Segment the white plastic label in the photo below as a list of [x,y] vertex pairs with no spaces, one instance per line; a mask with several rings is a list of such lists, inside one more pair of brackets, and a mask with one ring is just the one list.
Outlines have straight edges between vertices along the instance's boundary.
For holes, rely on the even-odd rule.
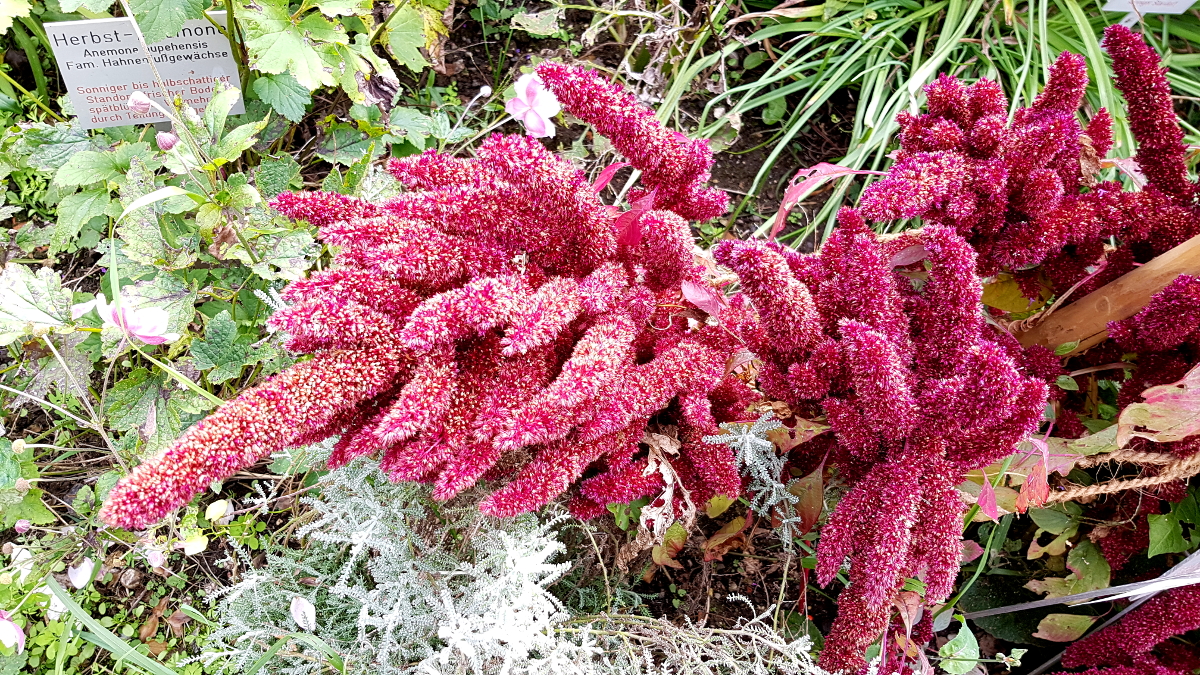
[[1194,3],[1194,0],[1109,0],[1103,7],[1103,11],[1126,12],[1142,15],[1155,14],[1182,14],[1189,10]]
[[[169,98],[181,98],[184,104],[202,110],[211,98],[214,82],[220,81],[229,86],[239,86],[238,73],[228,39],[213,24],[226,25],[225,11],[208,12],[213,22],[203,19],[187,21],[177,35],[149,45],[149,55],[139,42],[130,18],[120,18],[44,23],[46,32],[76,114],[85,129],[160,122],[168,119],[156,110],[141,115],[129,109],[125,103],[134,91],[140,91],[170,110],[170,102],[155,78],[150,59],[159,73]],[[244,104],[240,98],[230,113],[244,113]]]

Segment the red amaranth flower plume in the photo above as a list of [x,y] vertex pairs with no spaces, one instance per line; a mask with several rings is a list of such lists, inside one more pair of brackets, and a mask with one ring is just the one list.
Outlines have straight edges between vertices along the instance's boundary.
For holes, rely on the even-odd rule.
[[1004,116],[1007,102],[996,83],[982,79],[968,86],[944,75],[927,87],[927,113],[899,116],[901,148],[887,176],[865,189],[859,204],[864,216],[874,221],[916,217],[949,227],[965,237],[979,254],[979,272],[986,276],[1002,271],[1017,272],[1042,263],[1055,291],[1060,293],[1085,277],[1105,254],[1104,243],[1113,236],[1126,244],[1144,242],[1153,253],[1161,253],[1200,232],[1200,219],[1195,212],[1195,185],[1187,179],[1182,131],[1174,113],[1168,84],[1156,53],[1137,35],[1121,25],[1106,29],[1104,45],[1112,57],[1117,84],[1128,100],[1130,124],[1139,143],[1136,160],[1148,182],[1144,191],[1123,193],[1118,182],[1097,183],[1094,173],[1112,145],[1112,117],[1102,108],[1083,129],[1077,120],[1087,82],[1084,58],[1065,52],[1055,61],[1044,91],[1029,107],[1018,110],[1009,122]]
[[1193,585],[1169,590],[1149,600],[1112,625],[1082,639],[1069,646],[1063,656],[1062,665],[1069,668],[1107,666],[1111,668],[1101,668],[1098,672],[1109,674],[1124,672],[1123,667],[1141,675],[1169,672],[1168,667],[1154,653],[1155,648],[1172,637],[1200,628],[1200,586]]
[[[715,217],[725,209],[725,194],[703,187],[712,159],[705,143],[662,128],[648,109],[588,71],[546,62],[538,70],[569,110],[612,140],[643,173],[643,195],[653,195],[654,208],[644,205],[627,212],[602,203],[585,175],[529,137],[492,136],[468,160],[430,153],[391,162],[389,169],[409,190],[380,205],[329,193],[282,194],[272,204],[285,215],[310,220],[335,251],[334,266],[286,288],[282,296],[294,304],[276,313],[270,323],[288,335],[288,347],[315,357],[229,402],[115,487],[102,514],[109,523],[129,528],[146,527],[208,485],[285,447],[342,434],[329,461],[334,467],[362,455],[381,454],[381,467],[392,479],[432,481],[436,499],[448,499],[485,476],[509,480],[481,505],[492,515],[513,515],[539,507],[574,485],[591,466],[586,491],[576,500],[594,512],[612,501],[627,501],[662,488],[660,474],[645,475],[644,429],[650,417],[677,425],[682,443],[676,471],[695,500],[741,488],[732,454],[697,442],[749,403],[726,372],[726,363],[739,344],[728,330],[686,299],[683,291],[718,294],[694,259],[687,219]],[[728,308],[721,320],[741,321],[737,308]],[[632,226],[640,235],[635,242],[620,236]]]
[[[839,614],[821,657],[823,668],[853,672],[865,666],[864,651],[886,630],[893,602],[907,578],[923,578],[928,602],[935,603],[949,596],[959,567],[962,506],[956,487],[968,471],[985,466],[1014,451],[1015,445],[1038,427],[1047,396],[1040,350],[1028,360],[1017,343],[984,323],[974,250],[948,227],[930,225],[885,243],[878,241],[853,210],[842,210],[839,227],[815,255],[784,254],[757,242],[722,241],[713,251],[718,261],[736,271],[761,323],[746,321],[735,327],[763,362],[759,380],[764,391],[802,410],[825,414],[836,442],[828,461],[841,469],[851,486],[820,534],[817,579],[829,584],[848,557],[850,585],[839,598]],[[930,95],[939,108],[955,115],[971,115],[970,95],[943,78]],[[798,322],[803,341],[774,328],[787,318],[814,315],[820,319]],[[925,259],[892,264],[897,252],[914,250]],[[1027,362],[1039,366],[1037,374],[1026,371]]]

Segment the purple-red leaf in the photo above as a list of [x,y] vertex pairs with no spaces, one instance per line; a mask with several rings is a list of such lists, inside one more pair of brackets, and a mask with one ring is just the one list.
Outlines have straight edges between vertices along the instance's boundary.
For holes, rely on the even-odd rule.
[[683,296],[686,300],[710,315],[719,318],[722,309],[728,306],[723,295],[718,291],[709,286],[698,284],[688,280],[684,280],[681,285],[681,289]]
[[631,209],[621,214],[615,219],[614,223],[618,232],[618,245],[635,246],[640,243],[643,234],[640,225],[641,218],[644,213],[653,209],[657,192],[653,189],[651,192],[631,204]]
[[629,166],[629,162],[617,162],[606,167],[600,172],[592,186],[597,195],[610,183],[616,172],[625,167]]
[[996,499],[996,494],[993,486],[985,474],[980,494],[977,503],[981,511],[986,515],[993,520],[998,520],[1000,514]]
[[785,193],[779,209],[775,216],[775,220],[769,235],[769,239],[774,239],[784,227],[790,210],[796,206],[803,197],[827,180],[847,175],[863,174],[886,175],[882,172],[863,170],[857,170],[833,164],[823,162],[809,168],[800,170],[792,179]]

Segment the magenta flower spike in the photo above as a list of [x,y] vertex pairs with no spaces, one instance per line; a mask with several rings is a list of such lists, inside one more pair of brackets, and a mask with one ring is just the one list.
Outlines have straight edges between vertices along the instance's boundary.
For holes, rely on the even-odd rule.
[[732,451],[698,442],[721,422],[739,419],[756,395],[725,368],[742,343],[724,324],[749,321],[745,308],[723,307],[722,292],[694,257],[688,219],[720,215],[727,204],[723,193],[703,187],[712,158],[705,144],[660,127],[649,109],[589,71],[546,62],[518,84],[518,114],[531,132],[549,131],[554,98],[611,140],[643,174],[643,187],[630,201],[638,207],[605,205],[587,176],[528,136],[491,136],[468,159],[432,153],[392,161],[389,168],[407,190],[380,204],[324,192],[279,194],[271,203],[281,214],[317,225],[321,239],[336,249],[333,265],[281,291],[288,306],[272,315],[270,326],[285,333],[288,349],[314,356],[241,395],[190,429],[170,448],[133,471],[113,489],[101,514],[107,523],[133,529],[147,527],[204,488],[284,448],[338,436],[329,463],[336,467],[359,457],[374,455],[389,478],[431,482],[437,499],[448,499],[486,478],[500,482],[481,508],[492,515],[509,516],[533,510],[567,492],[576,512],[603,513],[605,505],[662,490],[662,472],[644,474],[648,449],[641,445],[649,419],[676,427],[682,448],[670,463],[694,501],[741,489]]

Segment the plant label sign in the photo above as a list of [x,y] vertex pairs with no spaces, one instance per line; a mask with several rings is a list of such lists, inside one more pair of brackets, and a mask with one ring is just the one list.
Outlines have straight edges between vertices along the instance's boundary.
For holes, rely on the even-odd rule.
[[1132,20],[1128,17],[1120,23],[1130,26],[1137,21],[1138,15],[1161,14],[1181,14],[1187,11],[1193,5],[1195,0],[1109,0],[1103,7],[1103,11],[1128,12],[1132,14]]
[[[211,98],[215,81],[220,81],[227,86],[238,86],[238,71],[227,37],[206,19],[187,20],[177,35],[149,45],[148,55],[138,38],[131,18],[103,19],[45,23],[44,27],[76,114],[82,126],[88,129],[168,121],[157,109],[141,115],[129,109],[125,103],[134,91],[141,91],[169,110],[172,102],[163,94],[164,87],[170,99],[179,98],[188,106],[202,110]],[[208,13],[215,23],[223,27],[227,24],[224,11]],[[230,113],[244,113],[244,104],[240,98]],[[155,68],[162,79],[162,86],[155,80]]]

